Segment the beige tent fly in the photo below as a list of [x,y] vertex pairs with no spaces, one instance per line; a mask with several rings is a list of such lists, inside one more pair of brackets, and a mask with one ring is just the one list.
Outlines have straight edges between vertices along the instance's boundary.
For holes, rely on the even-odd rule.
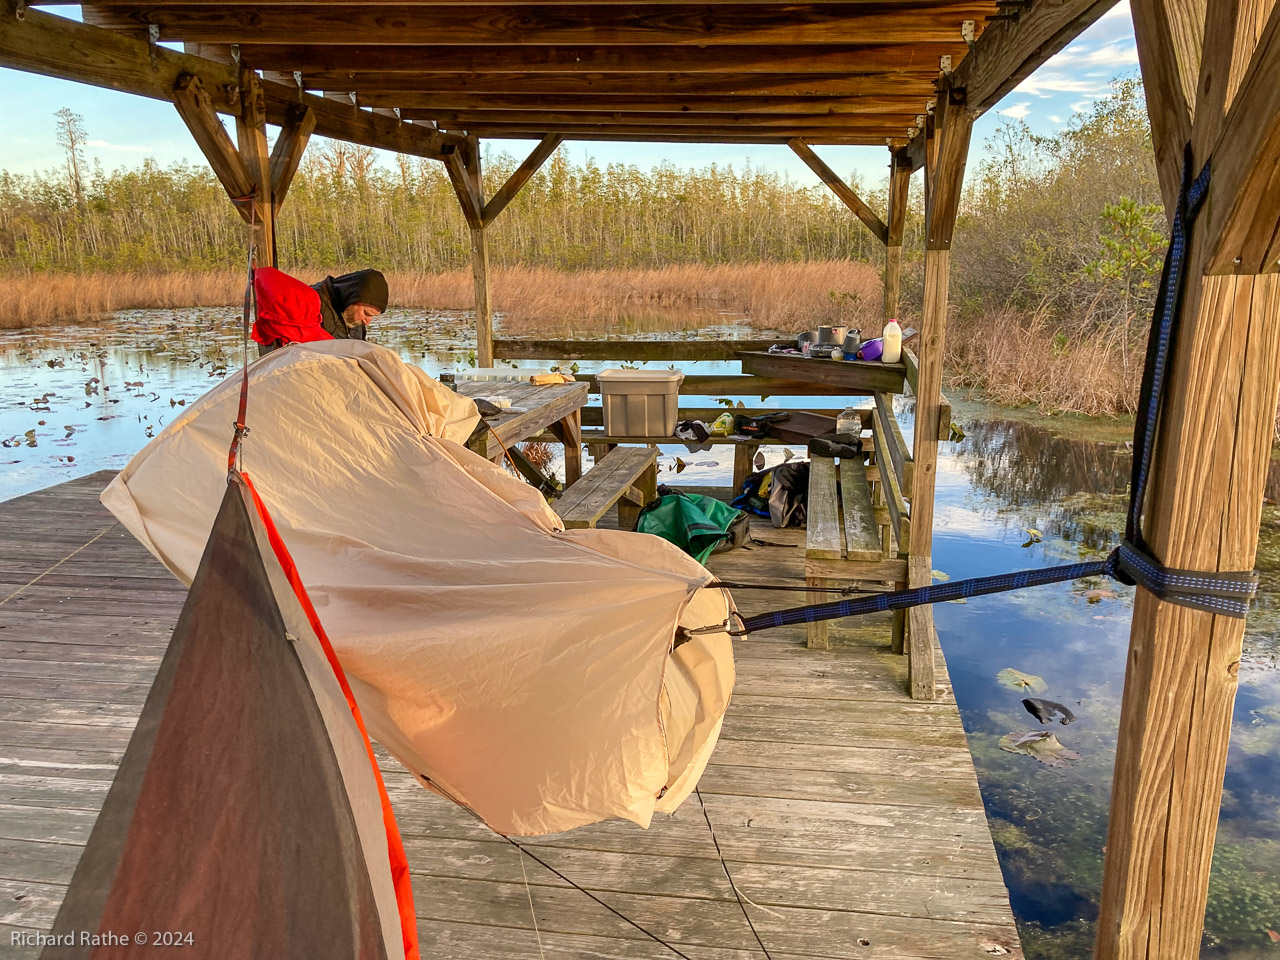
[[[618,816],[647,827],[654,811],[672,811],[691,793],[715,745],[734,679],[731,640],[724,631],[705,632],[675,646],[676,630],[724,624],[733,602],[701,565],[658,537],[610,530],[565,530],[538,492],[463,446],[479,420],[473,401],[451,392],[389,350],[357,340],[293,344],[252,363],[243,467],[269,510],[341,662],[371,734],[427,785],[464,804],[505,835],[540,835]],[[234,375],[192,405],[138,454],[102,495],[102,502],[182,581],[191,583],[227,485],[226,453],[242,378]]]

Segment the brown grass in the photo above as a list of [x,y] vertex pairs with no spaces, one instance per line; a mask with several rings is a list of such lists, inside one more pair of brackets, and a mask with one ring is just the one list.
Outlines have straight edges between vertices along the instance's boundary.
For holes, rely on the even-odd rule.
[[1067,336],[1053,325],[1045,308],[1028,314],[1008,309],[953,323],[947,333],[946,365],[952,384],[978,388],[992,402],[1015,406],[1034,405],[1044,413],[1069,412],[1095,416],[1134,413],[1143,357],[1142,346],[1124,342],[1123,336],[1104,337],[1096,334]]
[[151,275],[119,274],[95,274],[77,275],[46,273],[22,276],[0,276],[0,328],[12,329],[63,323],[88,322],[106,317],[117,311],[138,308],[172,308],[227,305],[238,301],[243,291],[243,274],[228,272],[187,272]]
[[[626,327],[667,330],[719,320],[721,314],[745,316],[752,326],[797,329],[833,322],[877,328],[880,305],[880,272],[869,264],[847,261],[674,266],[656,270],[626,269],[569,272],[545,268],[497,268],[490,275],[493,309],[502,315],[502,328],[507,334],[532,335],[581,330],[586,326],[616,331]],[[239,302],[244,276],[236,271],[202,273],[0,276],[0,327],[14,328],[96,320],[124,309],[231,305]],[[468,310],[475,304],[470,270],[434,274],[393,272],[388,275],[393,307]],[[296,270],[298,276],[309,278],[342,271],[341,268]]]

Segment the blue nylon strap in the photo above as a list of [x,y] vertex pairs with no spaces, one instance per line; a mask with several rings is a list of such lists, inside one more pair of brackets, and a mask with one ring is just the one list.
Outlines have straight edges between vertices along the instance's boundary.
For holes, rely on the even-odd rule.
[[1130,585],[1139,585],[1165,601],[1221,615],[1243,618],[1258,587],[1258,575],[1253,571],[1208,573],[1168,568],[1152,554],[1143,537],[1142,516],[1159,421],[1164,400],[1165,378],[1184,295],[1184,269],[1191,228],[1207,194],[1210,180],[1209,163],[1192,179],[1192,153],[1189,143],[1184,152],[1183,180],[1156,301],[1135,422],[1134,457],[1125,541],[1103,561],[1075,564],[956,581],[871,596],[785,609],[744,619],[730,634],[741,635],[759,630],[886,611],[1104,575]]
[[1107,560],[1067,565],[954,581],[853,599],[779,610],[743,619],[739,628],[730,632],[736,635],[759,630],[879,612],[978,596],[1108,574],[1114,569],[1115,552]]

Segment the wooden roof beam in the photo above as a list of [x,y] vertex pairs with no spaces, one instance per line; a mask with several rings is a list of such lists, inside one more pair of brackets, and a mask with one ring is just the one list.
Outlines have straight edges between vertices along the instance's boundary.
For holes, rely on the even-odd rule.
[[874,128],[901,134],[914,125],[914,115],[860,117],[856,115],[796,114],[727,114],[639,113],[540,111],[424,111],[402,108],[401,115],[407,119],[433,119],[445,129],[480,125],[489,126],[507,124],[524,126],[541,125],[543,129],[561,129],[561,124],[573,126],[619,123],[632,126],[695,127],[728,129],[739,128],[772,128],[785,131],[797,127],[826,130]]
[[300,164],[307,145],[316,125],[315,115],[312,109],[299,106],[286,120],[273,147],[270,158],[270,179],[272,190],[272,203],[277,213],[282,206],[293,178]]
[[713,7],[660,3],[591,7],[557,4],[494,5],[490,4],[423,5],[406,3],[278,6],[255,3],[86,3],[98,25],[127,29],[159,28],[159,39],[220,43],[348,44],[354,39],[383,44],[518,45],[630,45],[634,44],[755,45],[862,44],[871,36],[880,44],[960,43],[962,21],[983,19],[993,13],[991,3],[980,0],[927,0],[907,6],[838,2],[779,4],[721,4]]
[[481,212],[481,224],[486,226],[493,222],[497,217],[516,196],[527,182],[562,143],[563,137],[557,133],[546,135],[525,160],[512,174],[507,181],[490,200],[485,203]]
[[[173,102],[178,81],[183,76],[199,78],[214,112],[235,116],[239,111],[239,78],[236,67],[172,50],[118,31],[108,30],[29,8],[19,20],[17,0],[0,0],[0,66]],[[314,110],[317,134],[332,138],[437,160],[456,145],[458,139],[332,102],[278,83],[262,81],[268,123],[279,125],[287,122],[289,111],[299,104]]]
[[[653,74],[678,73],[739,74],[867,74],[933,78],[941,55],[960,55],[966,48],[963,43],[921,43],[907,48],[894,44],[848,45],[731,45],[699,47],[691,45],[611,46],[551,46],[497,45],[474,47],[451,45],[301,44],[240,43],[242,62],[278,70],[300,70],[305,74],[323,71],[340,76],[354,64],[369,65],[386,79],[391,74],[418,74],[427,66],[435,73],[483,74],[488,72],[557,74],[602,73]],[[353,89],[345,81],[336,89]]]
[[[741,127],[673,127],[657,124],[639,126],[619,123],[601,123],[557,127],[567,140],[632,140],[640,142],[771,143],[786,144],[798,134],[811,143],[833,143],[883,146],[886,140],[898,136],[905,142],[905,132],[897,128],[861,129],[780,129]],[[477,124],[453,128],[452,132],[492,138],[541,139],[546,128],[533,124]]]
[[[678,131],[649,129],[639,132],[630,129],[618,130],[608,127],[597,127],[587,131],[561,131],[565,141],[637,142],[708,144],[763,145],[785,146],[790,138],[787,134],[727,132],[720,130],[709,132],[683,130]],[[812,145],[850,145],[883,147],[888,138],[882,135],[867,135],[814,132],[804,138]],[[509,139],[540,140],[544,134],[536,129],[503,128],[484,135]],[[906,145],[906,137],[900,137],[892,141],[895,148]]]
[[789,140],[789,145],[793,151],[872,232],[883,243],[887,245],[889,237],[888,227],[854,191],[800,138]]
[[483,229],[483,198],[480,193],[480,185],[477,178],[472,175],[473,155],[478,152],[478,144],[473,142],[462,149],[456,150],[447,155],[444,160],[444,165],[468,226],[474,230]]
[[[436,93],[593,96],[636,95],[638,78],[624,74],[591,72],[571,74],[434,72],[429,62],[413,73],[384,74],[366,69],[305,72],[303,79],[306,89],[352,89],[362,96],[412,92],[430,94]],[[844,97],[933,97],[936,74],[926,71],[918,75],[870,74],[805,75],[782,72],[774,74],[644,73],[642,91],[664,96],[795,97],[823,96]]]
[[674,113],[688,116],[707,113],[730,114],[856,115],[863,116],[886,114],[908,117],[923,113],[927,100],[933,95],[931,90],[921,97],[817,97],[795,98],[779,97],[669,96],[649,94],[622,96],[600,96],[484,94],[449,93],[419,94],[402,92],[358,95],[360,104],[371,106],[394,105],[401,108],[425,112],[508,111],[544,112],[585,111],[627,113]]
[[[1118,0],[1057,0],[1057,2],[1038,2],[1014,19],[991,23],[968,52],[961,51],[951,80],[952,88],[966,90],[967,109],[976,117],[985,112],[1115,5]],[[918,134],[902,157],[911,162],[913,171],[923,166],[923,134]],[[1142,0],[1134,0],[1135,10]]]
[[250,216],[248,205],[239,201],[254,196],[255,182],[253,177],[213,106],[212,100],[201,78],[185,74],[176,81],[173,97],[175,107],[222,185],[246,222]]

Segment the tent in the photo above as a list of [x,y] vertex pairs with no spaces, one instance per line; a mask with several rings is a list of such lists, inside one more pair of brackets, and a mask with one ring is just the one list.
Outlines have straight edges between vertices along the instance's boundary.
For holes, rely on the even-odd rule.
[[225,485],[201,564],[139,720],[58,914],[43,960],[102,960],[171,950],[224,959],[343,957],[365,960],[418,956],[415,918],[407,862],[372,751],[346,683],[287,566],[272,549],[270,533],[242,480]]
[[[566,530],[538,492],[463,446],[478,422],[475,406],[386,349],[356,340],[292,344],[250,365],[249,426],[241,463],[272,516],[345,672],[370,733],[425,784],[466,806],[503,834],[539,835],[619,816],[646,827],[655,811],[671,811],[692,792],[715,744],[733,683],[731,638],[712,630],[675,646],[676,627],[702,628],[725,623],[733,602],[700,564],[657,536],[605,530]],[[192,582],[226,487],[226,450],[241,381],[234,375],[194,403],[138,454],[102,495],[102,501],[181,581]]]

